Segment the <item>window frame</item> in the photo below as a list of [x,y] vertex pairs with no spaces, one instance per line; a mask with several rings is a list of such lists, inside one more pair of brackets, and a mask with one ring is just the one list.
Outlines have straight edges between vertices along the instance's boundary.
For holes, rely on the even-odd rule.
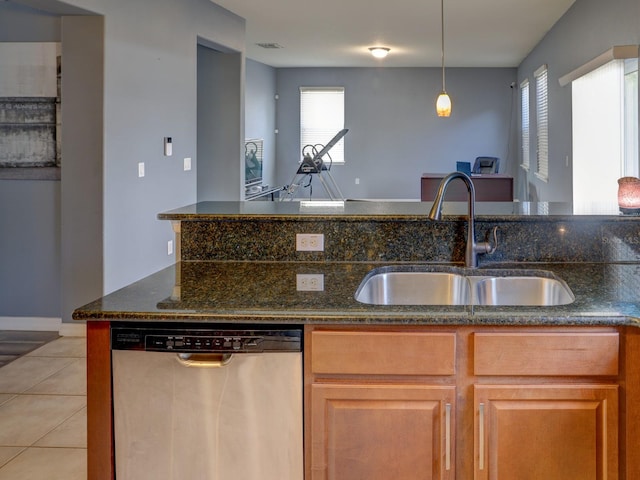
[[521,167],[528,172],[530,168],[530,84],[529,79],[526,79],[521,82],[520,86],[521,92],[520,96],[521,104]]

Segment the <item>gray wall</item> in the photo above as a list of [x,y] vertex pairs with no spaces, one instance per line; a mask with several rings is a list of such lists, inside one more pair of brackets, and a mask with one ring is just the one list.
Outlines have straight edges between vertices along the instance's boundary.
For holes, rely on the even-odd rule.
[[[240,53],[228,53],[215,50],[206,46],[198,45],[197,53],[197,201],[211,201],[240,200],[244,192],[243,172],[241,163],[242,113],[238,106],[241,102],[243,79],[242,59]],[[231,143],[229,139],[237,139]]]
[[[45,180],[0,180],[0,260],[0,316],[61,317],[60,297],[60,182]],[[0,2],[0,42],[22,42],[27,41],[60,42],[60,19],[53,15],[45,15],[26,7]]]
[[276,101],[274,97],[276,92],[276,69],[252,60],[246,60],[245,104],[245,138],[263,138],[263,184],[271,186],[277,185],[275,180],[276,158],[275,130],[276,112]]
[[[215,5],[208,0],[73,0],[73,4],[98,10],[105,15],[105,159],[104,184],[104,291],[110,292],[174,262],[176,258],[167,255],[167,242],[174,237],[169,222],[156,220],[157,212],[196,202],[196,170],[183,172],[183,157],[196,157],[197,103],[197,46],[199,37],[237,52],[244,51],[244,20]],[[173,157],[163,157],[163,139],[167,136],[173,137]],[[146,177],[137,178],[137,163],[142,161],[146,164]],[[240,136],[225,140],[236,145],[239,154],[241,140]]]
[[20,181],[0,179],[0,316],[60,317],[60,182],[31,180]]
[[104,18],[100,16],[81,16],[63,16],[62,25],[62,60],[63,66],[61,92],[62,129],[61,136],[62,153],[61,212],[61,258],[62,318],[69,320],[74,309],[90,298],[100,295],[103,289],[103,237],[102,233],[104,205],[103,200],[103,129],[104,109],[103,105],[104,77]]
[[[455,170],[456,161],[472,161],[478,156],[498,156],[502,162],[501,172],[514,174],[514,150],[516,127],[510,128],[515,92],[509,85],[516,79],[516,69],[447,68],[447,89],[454,105],[451,118],[438,118],[435,113],[435,100],[441,88],[441,70],[433,68],[303,68],[301,69],[277,69],[277,92],[279,96],[277,107],[277,182],[284,185],[290,182],[301,156],[299,142],[299,86],[345,86],[345,126],[349,131],[345,138],[345,166],[335,165],[331,173],[346,198],[420,199],[420,178],[423,173],[447,173]],[[319,182],[314,182],[313,198],[325,196]],[[357,177],[360,185],[354,184]]]
[[44,12],[30,8],[30,7],[8,2],[0,2],[0,42],[57,42],[61,41],[60,28],[61,21],[58,15]]
[[[41,222],[35,222],[53,242],[76,233],[76,243],[65,243],[65,253],[54,259],[48,287],[55,298],[55,289],[61,289],[62,301],[49,302],[45,313],[24,303],[6,310],[0,303],[0,315],[30,316],[35,315],[60,316],[68,322],[72,308],[123,286],[173,263],[175,258],[167,254],[167,242],[174,238],[170,223],[157,220],[157,212],[196,202],[196,103],[197,43],[203,40],[223,46],[240,54],[239,69],[244,62],[244,20],[206,0],[69,0],[64,3],[50,0],[19,0],[25,4],[60,15],[91,12],[104,17],[104,35],[100,36],[104,47],[104,86],[102,96],[104,126],[97,131],[98,158],[64,157],[64,150],[87,151],[89,140],[83,128],[68,130],[63,111],[63,164],[61,194],[56,194],[44,187],[41,195],[35,195],[15,184],[13,194],[3,188],[10,198],[0,206],[0,220],[11,218],[11,229],[25,231],[32,218],[16,223],[15,208],[6,211],[4,206],[29,201],[35,205],[30,212],[45,211],[36,206],[63,204],[56,212],[64,226],[61,233]],[[59,18],[29,18],[22,7],[1,3],[0,36],[1,41],[55,41],[60,39],[43,38],[43,22],[60,35]],[[17,288],[31,293],[31,299],[36,296],[34,279],[41,272],[29,272]],[[235,137],[225,140],[236,147],[238,166],[243,134],[239,125]],[[174,138],[173,157],[163,157],[163,139],[166,135]],[[40,244],[25,235],[23,246],[26,251],[38,249]],[[183,157],[193,157],[194,169],[188,173],[183,171]],[[12,10],[19,18],[19,28],[14,28],[5,10]],[[146,177],[137,178],[137,162],[145,162]],[[240,123],[244,114],[240,94],[235,108]],[[87,164],[67,173],[70,161],[83,161]],[[15,288],[14,275],[2,280],[2,286]],[[92,67],[90,63],[82,74],[91,79]],[[83,54],[83,44],[76,43],[77,54]],[[74,296],[74,284],[83,286]],[[90,52],[95,44],[90,43],[84,53]],[[69,46],[62,37],[63,51]],[[66,41],[78,42],[71,35]]]
[[[572,144],[571,121],[571,86],[560,87],[558,78],[568,73],[616,45],[640,44],[640,2],[636,0],[578,0],[558,22],[521,64],[518,70],[518,86],[525,78],[529,78],[532,98],[534,94],[534,84],[533,72],[542,64],[548,64],[549,86],[549,183],[542,182],[531,173],[527,174],[520,169],[521,182],[530,184],[530,193],[545,201],[572,202],[572,179],[571,160]],[[535,140],[536,136],[535,111],[532,104],[530,108],[531,128],[531,161],[535,162]]]

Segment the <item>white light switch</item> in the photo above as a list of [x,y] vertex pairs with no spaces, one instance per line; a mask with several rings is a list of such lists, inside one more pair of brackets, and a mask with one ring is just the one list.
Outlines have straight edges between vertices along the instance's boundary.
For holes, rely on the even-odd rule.
[[144,162],[139,162],[138,165],[138,177],[144,177],[145,175],[145,166]]
[[190,157],[186,157],[185,159],[184,157],[183,167],[184,171],[190,171],[191,169],[191,159]]

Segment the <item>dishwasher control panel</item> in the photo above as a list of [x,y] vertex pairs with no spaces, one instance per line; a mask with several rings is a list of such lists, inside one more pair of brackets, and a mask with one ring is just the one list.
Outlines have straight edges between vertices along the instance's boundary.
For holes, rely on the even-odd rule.
[[145,351],[167,351],[190,352],[262,352],[261,345],[264,339],[259,336],[217,336],[195,335],[147,335],[145,338]]
[[164,327],[160,328],[147,327],[111,326],[111,350],[136,350],[162,352],[193,353],[249,353],[301,351],[302,337],[302,329],[267,329],[263,330],[253,329],[249,330],[206,328],[188,328],[180,327],[172,329]]

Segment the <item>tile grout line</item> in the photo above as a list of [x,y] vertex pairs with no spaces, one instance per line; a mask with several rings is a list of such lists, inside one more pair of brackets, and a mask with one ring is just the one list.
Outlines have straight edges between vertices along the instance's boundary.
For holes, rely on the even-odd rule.
[[27,446],[5,446],[8,448],[14,448],[18,450],[0,465],[0,473],[8,471],[11,469],[14,462],[25,462],[18,458],[31,452],[40,451],[51,451],[55,450],[64,451],[87,451],[87,446],[37,446],[36,444],[86,409],[86,390],[83,394],[63,393],[33,393],[28,391],[35,388],[39,385],[57,375],[78,361],[84,361],[86,364],[86,354],[82,355],[41,355],[33,354],[39,347],[21,356],[22,357],[61,359],[66,359],[61,367],[21,392],[9,392],[3,393],[9,397],[4,401],[0,403],[0,407],[6,403],[19,397],[24,397],[28,396],[35,397],[57,397],[63,399],[66,397],[84,398],[84,402],[79,408],[75,409],[56,425],[33,441]]

